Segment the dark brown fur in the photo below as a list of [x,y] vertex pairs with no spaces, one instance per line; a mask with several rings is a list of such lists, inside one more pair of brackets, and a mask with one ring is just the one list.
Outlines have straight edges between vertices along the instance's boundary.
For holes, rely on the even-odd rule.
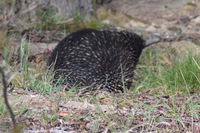
[[73,33],[69,35],[60,42],[54,50],[50,57],[48,61],[48,65],[54,64],[52,69],[55,71],[54,82],[57,82],[57,79],[63,78],[61,83],[70,86],[68,87],[81,86],[87,86],[98,87],[105,90],[110,91],[123,91],[124,87],[129,89],[133,79],[133,72],[143,49],[145,46],[145,41],[139,36],[137,34],[125,31],[116,31],[87,29],[83,29]]

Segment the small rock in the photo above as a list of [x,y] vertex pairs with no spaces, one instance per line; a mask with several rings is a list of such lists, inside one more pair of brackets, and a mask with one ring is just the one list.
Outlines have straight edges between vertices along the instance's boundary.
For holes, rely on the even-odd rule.
[[144,23],[132,20],[130,21],[123,26],[128,27],[145,27],[147,25],[145,24]]
[[191,20],[191,23],[195,23],[193,24],[198,25],[200,24],[200,16],[196,17],[195,19]]

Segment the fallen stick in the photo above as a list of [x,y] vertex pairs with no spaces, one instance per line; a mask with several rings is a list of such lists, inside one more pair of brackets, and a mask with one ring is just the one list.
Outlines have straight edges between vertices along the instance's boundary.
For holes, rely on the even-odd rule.
[[5,74],[2,67],[0,67],[0,72],[2,76],[3,91],[3,95],[5,104],[10,114],[11,119],[14,127],[16,126],[16,121],[15,116],[10,105],[8,101],[7,90],[7,82],[5,76]]

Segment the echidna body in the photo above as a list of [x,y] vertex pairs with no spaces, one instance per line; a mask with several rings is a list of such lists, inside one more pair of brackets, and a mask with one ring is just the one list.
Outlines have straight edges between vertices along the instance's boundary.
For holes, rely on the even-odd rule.
[[62,77],[61,83],[66,85],[70,87],[79,86],[87,86],[98,87],[105,90],[110,91],[123,91],[124,88],[130,88],[133,78],[133,72],[143,49],[145,46],[145,41],[139,36],[137,34],[125,31],[96,30],[92,29],[83,29],[72,33],[65,38],[58,44],[49,58],[48,65],[54,64],[53,67],[54,72],[55,70],[54,81],[56,81]]

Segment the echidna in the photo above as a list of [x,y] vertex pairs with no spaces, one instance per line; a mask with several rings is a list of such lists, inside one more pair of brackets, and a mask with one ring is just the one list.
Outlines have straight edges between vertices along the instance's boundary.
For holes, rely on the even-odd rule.
[[94,30],[96,29],[83,29],[72,33],[62,40],[56,47],[50,56],[48,62],[48,66],[52,65],[55,73],[54,78],[54,82],[56,82],[61,78],[60,82],[65,85],[69,87],[80,86],[87,86],[98,87],[105,90],[110,91],[122,91],[126,88],[130,88],[133,78],[133,72],[143,49],[147,46],[145,46],[145,41],[137,34],[126,31]]

